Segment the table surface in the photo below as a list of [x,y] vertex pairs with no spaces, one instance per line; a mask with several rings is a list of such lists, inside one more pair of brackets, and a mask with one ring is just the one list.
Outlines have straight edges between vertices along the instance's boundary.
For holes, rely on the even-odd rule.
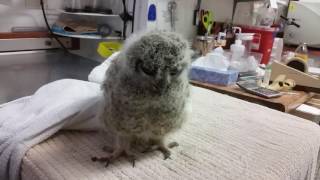
[[314,93],[309,93],[302,91],[291,91],[287,93],[284,93],[281,97],[273,98],[269,99],[257,96],[246,92],[236,85],[228,86],[222,86],[205,83],[200,82],[196,81],[191,81],[192,85],[212,90],[220,93],[229,95],[243,100],[269,107],[270,108],[278,110],[284,112],[288,112],[297,108],[297,107],[311,99],[314,95]]

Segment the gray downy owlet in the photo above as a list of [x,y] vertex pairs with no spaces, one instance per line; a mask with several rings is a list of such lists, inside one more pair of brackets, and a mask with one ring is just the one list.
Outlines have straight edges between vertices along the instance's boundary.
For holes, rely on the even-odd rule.
[[170,157],[169,145],[165,145],[164,139],[169,133],[173,132],[181,127],[185,120],[187,115],[186,105],[189,94],[188,72],[191,61],[191,51],[187,42],[179,35],[173,32],[159,31],[153,31],[138,35],[126,41],[124,48],[117,58],[112,62],[105,75],[105,80],[102,86],[105,100],[103,109],[101,113],[101,119],[107,131],[115,135],[115,144],[112,151],[105,158],[93,158],[94,161],[108,162],[107,164],[121,155],[126,155],[133,163],[137,155],[152,150],[158,150],[163,153],[165,159]]

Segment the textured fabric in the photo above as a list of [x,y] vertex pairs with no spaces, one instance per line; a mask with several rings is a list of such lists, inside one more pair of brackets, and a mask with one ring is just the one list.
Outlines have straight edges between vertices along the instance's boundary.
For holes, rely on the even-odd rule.
[[0,106],[0,180],[14,180],[19,179],[21,161],[28,149],[50,137],[62,128],[71,129],[87,129],[85,130],[96,129],[99,125],[98,118],[95,118],[97,114],[97,107],[100,102],[102,93],[98,84],[84,81],[66,79],[53,82],[43,86],[33,95],[19,99],[15,101],[4,104]]
[[171,136],[170,141],[175,140],[181,145],[172,150],[172,160],[163,160],[162,155],[158,152],[147,154],[137,160],[135,169],[123,158],[111,164],[106,169],[103,164],[90,161],[91,156],[103,156],[102,146],[110,143],[108,137],[94,132],[63,131],[46,141],[30,149],[24,158],[21,171],[22,180],[29,180],[44,179],[57,180],[64,179],[73,180],[91,179],[89,180],[116,179],[183,179],[264,180],[289,180],[318,179],[318,156],[320,144],[320,128],[314,123],[264,107],[200,88],[192,87],[192,107],[193,115],[179,132]]
[[113,60],[117,58],[120,53],[119,51],[117,52],[115,52],[102,63],[98,66],[97,66],[89,73],[88,77],[88,81],[97,83],[102,84],[104,80],[105,76],[105,73],[108,68]]

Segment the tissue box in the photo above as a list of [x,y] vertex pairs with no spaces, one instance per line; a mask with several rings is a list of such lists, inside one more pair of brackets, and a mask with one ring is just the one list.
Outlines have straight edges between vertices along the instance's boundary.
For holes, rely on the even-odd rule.
[[230,85],[235,84],[238,78],[238,71],[233,70],[223,71],[217,70],[210,68],[200,67],[196,66],[192,66],[191,71],[189,75],[191,80],[214,84],[227,86]]

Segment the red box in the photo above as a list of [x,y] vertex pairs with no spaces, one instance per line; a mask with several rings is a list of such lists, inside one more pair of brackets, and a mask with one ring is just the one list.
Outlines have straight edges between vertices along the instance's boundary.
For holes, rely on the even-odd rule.
[[263,55],[262,59],[261,64],[265,64],[267,65],[270,59],[270,57],[272,49],[275,36],[277,32],[277,28],[262,27],[254,26],[241,26],[243,34],[244,33],[255,33],[254,38],[252,44],[252,51],[262,53]]

